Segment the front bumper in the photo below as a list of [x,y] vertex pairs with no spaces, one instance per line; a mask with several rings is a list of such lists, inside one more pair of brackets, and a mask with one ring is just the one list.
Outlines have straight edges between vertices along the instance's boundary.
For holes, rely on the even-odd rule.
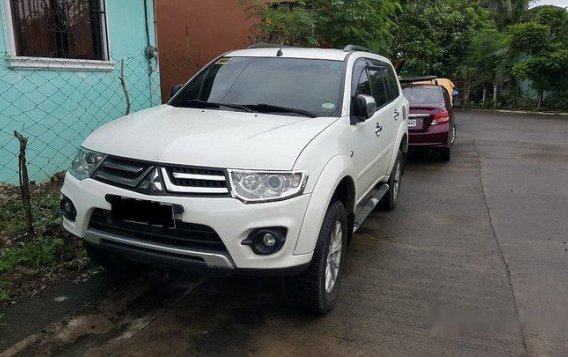
[[[193,197],[172,195],[162,196],[149,196],[103,183],[92,179],[79,180],[67,173],[62,193],[74,203],[78,215],[74,222],[64,218],[63,225],[70,232],[80,238],[84,238],[86,242],[107,250],[111,250],[151,264],[156,261],[172,263],[177,262],[188,263],[205,269],[231,271],[236,270],[268,270],[277,271],[304,267],[310,262],[312,254],[293,254],[299,236],[310,197],[308,194],[282,201],[256,204],[246,204],[236,199],[227,197]],[[105,199],[106,194],[138,199],[148,200],[183,206],[184,211],[176,218],[184,222],[208,226],[216,232],[226,247],[227,252],[213,252],[201,249],[192,249],[148,242],[99,231],[89,227],[91,216],[96,209],[110,210],[111,206]],[[256,255],[249,246],[240,244],[253,230],[265,227],[283,227],[287,229],[286,241],[279,251],[271,255],[264,256]]]

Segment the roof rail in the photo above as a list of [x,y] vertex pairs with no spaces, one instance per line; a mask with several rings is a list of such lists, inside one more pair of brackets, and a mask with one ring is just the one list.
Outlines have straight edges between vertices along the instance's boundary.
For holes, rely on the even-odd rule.
[[247,47],[247,49],[251,49],[268,48],[284,48],[289,46],[287,46],[278,44],[264,43],[257,43]]
[[408,83],[426,81],[434,81],[439,77],[435,76],[419,76],[415,77],[409,77],[401,78],[398,80],[402,83]]
[[345,46],[343,50],[345,52],[360,51],[373,53],[373,51],[368,48],[362,46],[354,45],[350,45],[352,44]]

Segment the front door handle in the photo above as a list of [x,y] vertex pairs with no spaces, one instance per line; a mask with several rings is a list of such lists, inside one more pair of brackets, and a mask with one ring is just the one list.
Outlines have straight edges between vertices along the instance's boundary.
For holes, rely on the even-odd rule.
[[393,116],[395,121],[397,121],[400,116],[400,114],[398,110],[396,109],[394,110],[394,114]]
[[376,125],[375,131],[374,131],[377,137],[379,137],[383,129],[381,125],[378,122]]

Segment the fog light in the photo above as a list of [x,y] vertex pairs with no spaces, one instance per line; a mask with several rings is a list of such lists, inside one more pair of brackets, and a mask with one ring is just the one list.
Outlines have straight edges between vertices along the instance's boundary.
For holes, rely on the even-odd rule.
[[71,200],[65,196],[62,196],[62,198],[60,204],[60,209],[63,216],[67,219],[71,221],[75,221],[77,214],[76,208]]
[[272,254],[280,250],[284,244],[286,237],[287,228],[279,227],[273,227],[269,228],[264,228],[255,230],[249,234],[249,236],[241,244],[250,246],[254,253],[260,255],[267,255]]
[[276,243],[276,237],[271,233],[265,233],[262,238],[262,242],[265,246],[270,247],[274,246]]

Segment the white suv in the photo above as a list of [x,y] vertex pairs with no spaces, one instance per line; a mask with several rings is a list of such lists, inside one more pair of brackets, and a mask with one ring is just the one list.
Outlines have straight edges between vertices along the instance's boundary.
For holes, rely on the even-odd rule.
[[85,140],[66,176],[61,203],[65,229],[85,240],[89,256],[110,270],[122,270],[139,262],[179,269],[199,270],[208,273],[269,273],[286,276],[287,291],[317,313],[329,312],[336,300],[344,265],[347,245],[354,231],[379,202],[388,210],[396,207],[407,146],[408,102],[402,95],[394,69],[388,59],[355,46],[348,46],[344,50],[258,47],[226,53],[209,64],[180,89],[167,104],[132,114],[101,127]]

